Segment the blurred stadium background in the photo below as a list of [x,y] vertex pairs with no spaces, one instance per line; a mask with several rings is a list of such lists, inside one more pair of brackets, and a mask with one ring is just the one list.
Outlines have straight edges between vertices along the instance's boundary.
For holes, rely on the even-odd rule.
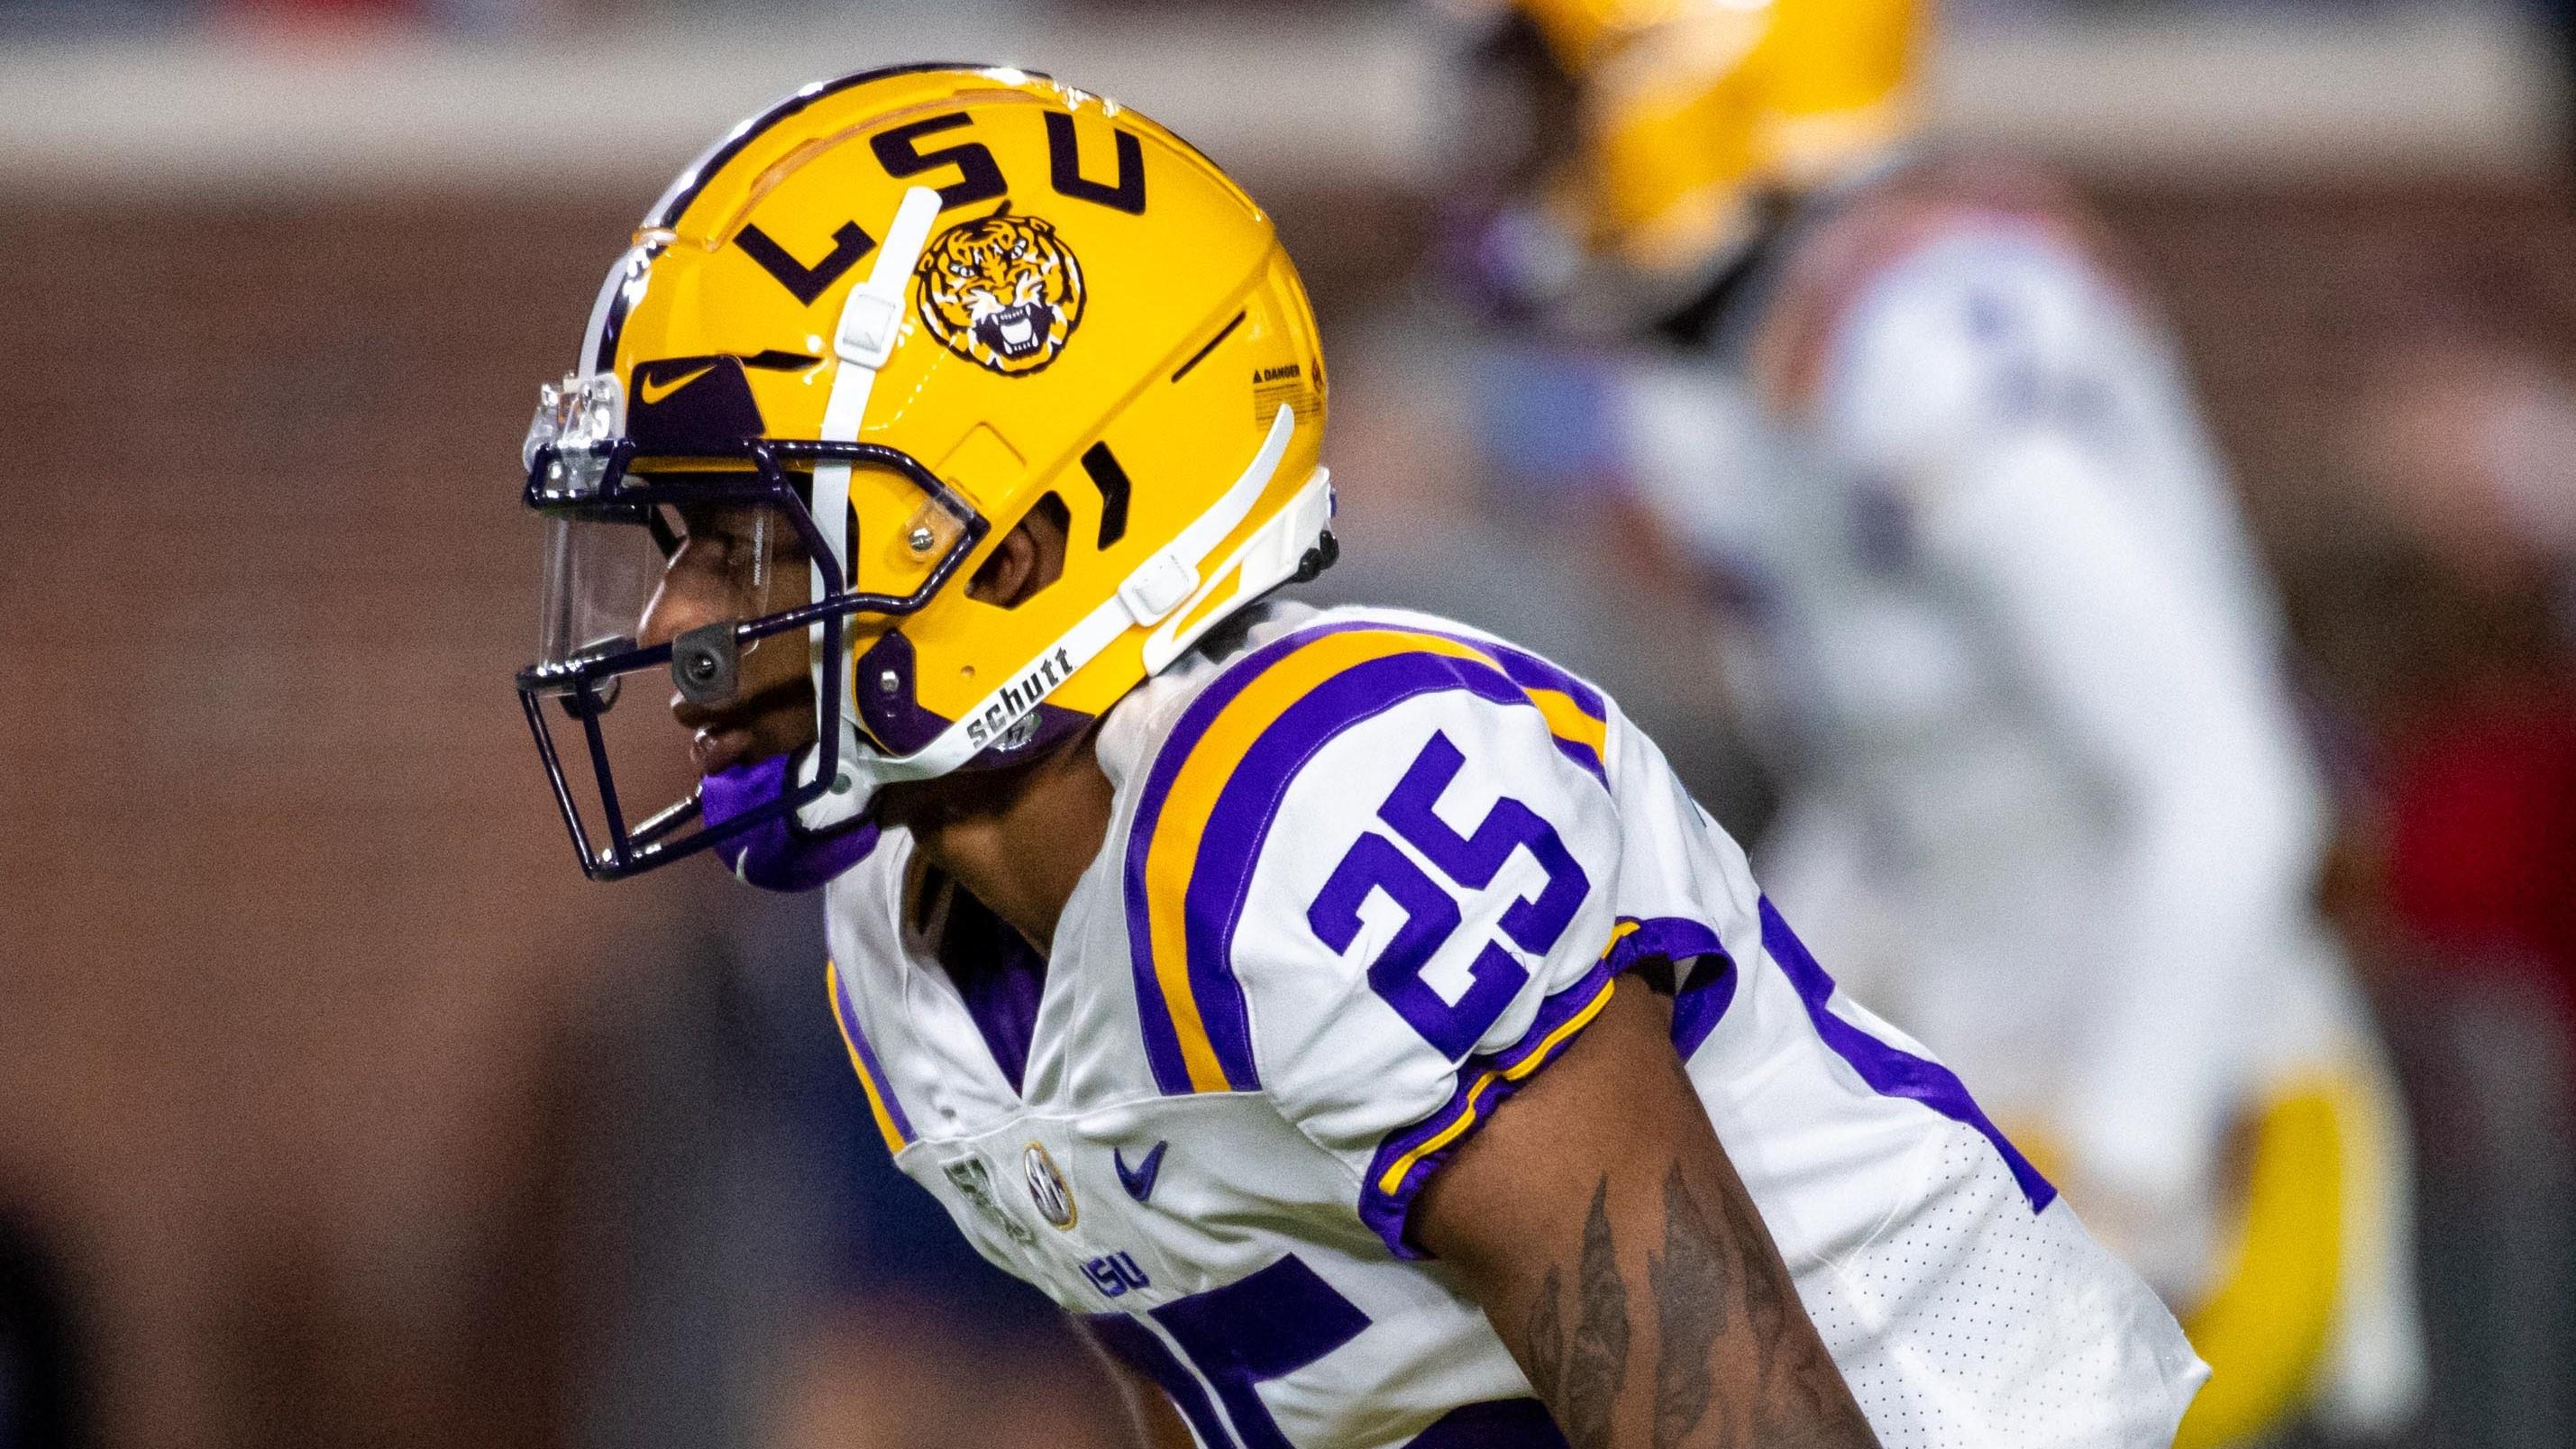
[[[534,383],[563,371],[600,272],[661,183],[736,119],[808,79],[924,54],[1028,64],[1128,100],[1198,141],[1270,205],[1313,284],[1338,368],[1333,459],[1350,520],[1340,594],[1428,602],[1520,635],[1627,694],[1739,834],[1758,826],[1767,796],[1682,680],[1653,668],[1675,612],[1589,568],[1565,530],[1503,510],[1473,486],[1473,424],[1457,400],[1456,326],[1412,284],[1440,175],[1441,36],[1433,15],[1391,3],[1069,0],[765,6],[712,0],[0,0],[0,636],[20,663],[0,810],[0,1445],[752,1446],[1112,1442],[1109,1401],[1040,1302],[985,1275],[872,1140],[827,1019],[810,907],[755,899],[694,867],[645,887],[589,887],[571,866],[506,683],[531,643],[536,533],[517,506],[515,454]],[[1938,133],[2062,165],[2177,328],[2295,622],[2300,680],[2342,793],[2344,841],[2328,890],[2396,1047],[2417,1121],[2436,1388],[2427,1445],[2576,1444],[2576,1180],[2568,1140],[2576,894],[2576,222],[2570,203],[2568,15],[2469,0],[1965,0],[1945,14],[1931,92]]]

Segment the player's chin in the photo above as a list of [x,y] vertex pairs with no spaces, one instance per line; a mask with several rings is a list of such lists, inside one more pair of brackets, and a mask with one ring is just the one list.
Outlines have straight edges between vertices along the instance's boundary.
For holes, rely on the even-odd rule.
[[778,686],[696,727],[690,746],[691,762],[702,776],[793,754],[816,741],[816,726],[811,683],[800,681]]

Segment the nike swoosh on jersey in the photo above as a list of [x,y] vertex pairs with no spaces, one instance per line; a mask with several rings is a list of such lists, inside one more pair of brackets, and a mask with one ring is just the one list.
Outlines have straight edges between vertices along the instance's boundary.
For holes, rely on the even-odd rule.
[[1119,1149],[1113,1146],[1113,1163],[1122,1186],[1133,1199],[1144,1203],[1154,1190],[1168,1143],[1166,1139],[1154,1145],[1137,1168],[1129,1169]]
[[648,405],[657,405],[682,387],[713,370],[714,364],[710,363],[666,381],[647,377],[639,379],[639,392],[642,402]]

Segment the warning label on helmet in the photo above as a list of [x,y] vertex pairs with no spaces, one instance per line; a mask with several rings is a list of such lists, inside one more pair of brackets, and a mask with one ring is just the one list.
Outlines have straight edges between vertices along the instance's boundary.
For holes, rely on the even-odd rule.
[[1290,408],[1297,423],[1310,422],[1320,412],[1322,393],[1315,380],[1302,365],[1290,363],[1256,369],[1252,377],[1254,401],[1253,420],[1256,427],[1268,426],[1282,404]]

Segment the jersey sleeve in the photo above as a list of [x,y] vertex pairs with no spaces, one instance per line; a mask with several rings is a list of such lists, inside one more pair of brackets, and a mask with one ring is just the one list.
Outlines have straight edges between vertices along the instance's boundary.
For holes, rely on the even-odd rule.
[[1416,650],[1391,642],[1396,652],[1361,658],[1244,732],[1211,808],[1167,808],[1153,830],[1196,832],[1186,885],[1170,877],[1146,901],[1166,907],[1155,952],[1164,983],[1186,974],[1193,998],[1179,1036],[1204,1033],[1210,1076],[1264,1093],[1305,1136],[1345,1164],[1359,1215],[1400,1256],[1422,1256],[1405,1238],[1405,1217],[1420,1188],[1517,1087],[1556,1057],[1606,1003],[1620,829],[1604,769],[1606,729],[1600,698],[1567,678],[1559,689],[1514,680],[1546,666],[1479,647]]

